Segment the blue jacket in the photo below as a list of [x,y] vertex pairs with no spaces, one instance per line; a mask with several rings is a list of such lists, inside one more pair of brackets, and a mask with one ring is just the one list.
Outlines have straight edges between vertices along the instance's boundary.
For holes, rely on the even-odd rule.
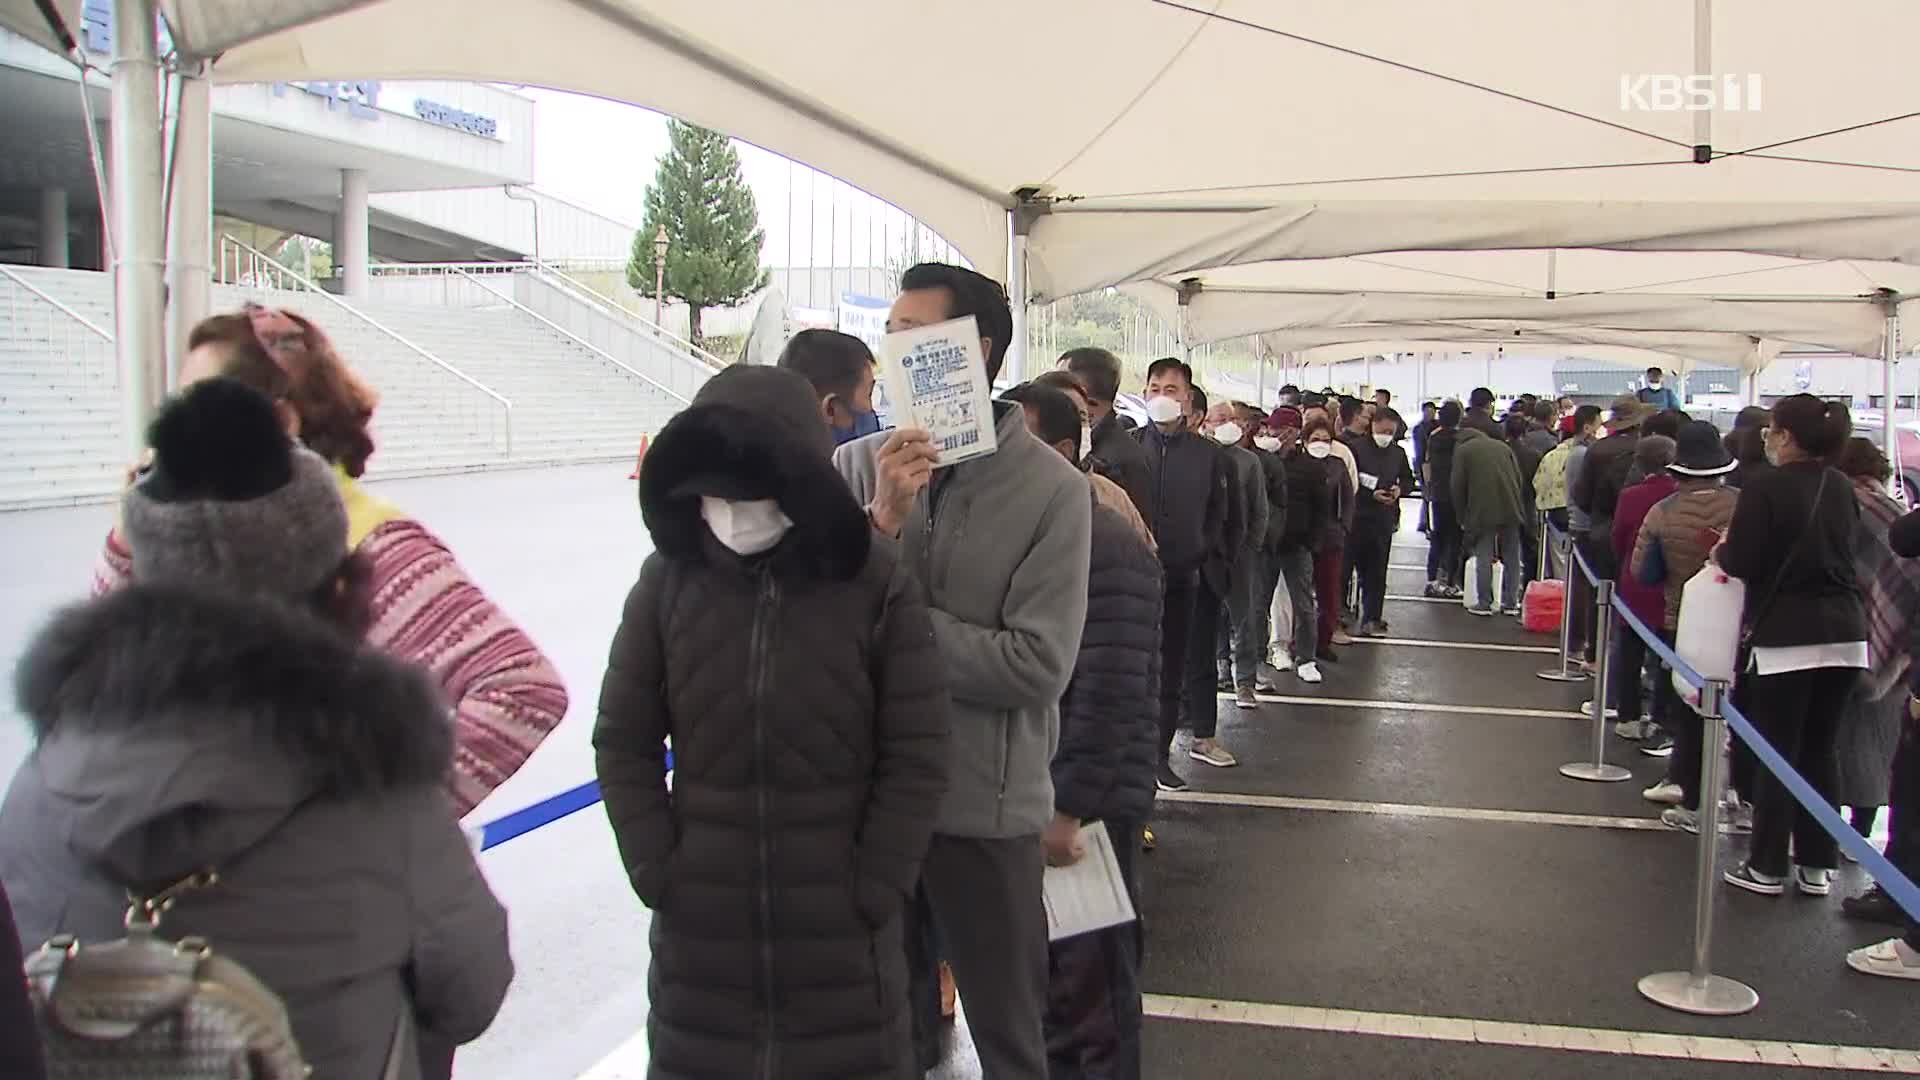
[[1670,385],[1663,385],[1659,388],[1647,387],[1641,388],[1636,395],[1639,401],[1662,411],[1684,411],[1678,391]]

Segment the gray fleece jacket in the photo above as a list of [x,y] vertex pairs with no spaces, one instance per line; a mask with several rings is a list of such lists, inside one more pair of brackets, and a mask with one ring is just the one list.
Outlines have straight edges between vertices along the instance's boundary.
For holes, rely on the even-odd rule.
[[[995,403],[998,451],[939,471],[904,524],[901,539],[905,559],[928,589],[933,626],[952,694],[949,784],[936,821],[935,832],[955,836],[1003,838],[1038,834],[1055,811],[1050,766],[1058,738],[1059,702],[1073,672],[1086,617],[1092,507],[1083,475],[1027,431],[1021,409]],[[834,463],[863,505],[871,500],[876,486],[875,455],[886,436],[883,432],[845,444],[835,452]]]

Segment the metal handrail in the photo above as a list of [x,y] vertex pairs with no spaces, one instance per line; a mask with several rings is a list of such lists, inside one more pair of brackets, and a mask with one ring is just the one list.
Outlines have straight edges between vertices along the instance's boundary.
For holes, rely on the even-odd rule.
[[550,264],[535,262],[533,266],[536,271],[547,274],[556,286],[574,293],[578,300],[601,308],[611,317],[638,323],[653,335],[683,347],[696,359],[718,371],[730,365],[718,356],[646,318],[625,308],[612,299]]
[[11,281],[42,301],[50,305],[104,341],[110,342],[114,340],[113,335],[95,324],[64,303],[42,290],[14,271],[4,266],[0,266],[0,275]]
[[224,250],[228,245],[266,264],[296,283],[388,337],[415,354],[446,371],[491,398],[502,406],[506,415],[506,454],[511,457],[513,403],[507,398],[457,367],[423,348],[344,300],[334,295],[271,257],[230,235],[222,235],[222,267],[225,263]]
[[637,331],[684,350],[693,359],[716,372],[730,365],[725,360],[621,304],[609,296],[574,278],[559,263],[527,258],[516,262],[491,262],[383,263],[369,265],[369,273],[378,277],[423,277],[466,273],[476,275],[509,275],[531,270],[549,283],[573,294],[574,298],[625,324],[638,324]]
[[692,405],[690,399],[667,387],[643,372],[624,362],[535,311],[511,296],[501,294],[487,285],[478,278],[463,270],[455,269],[451,271],[468,280],[473,286],[498,298],[562,336],[595,354],[607,362],[629,373],[685,405]]

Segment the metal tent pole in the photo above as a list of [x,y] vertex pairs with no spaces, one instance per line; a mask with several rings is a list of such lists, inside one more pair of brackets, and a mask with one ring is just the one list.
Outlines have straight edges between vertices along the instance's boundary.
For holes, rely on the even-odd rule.
[[1016,383],[1025,380],[1028,322],[1027,299],[1028,292],[1026,258],[1028,240],[1025,223],[1017,212],[1008,211],[1009,242],[1008,257],[1008,298],[1012,316],[1012,331],[1004,370],[1008,377]]
[[211,147],[211,84],[204,71],[181,74],[178,114],[175,118],[167,226],[167,352],[169,385],[177,385],[192,328],[210,314],[212,225]]
[[1617,782],[1629,779],[1633,776],[1627,768],[1605,762],[1606,712],[1611,671],[1611,659],[1614,617],[1612,611],[1615,582],[1603,579],[1597,584],[1595,637],[1597,662],[1594,694],[1591,702],[1592,734],[1592,760],[1569,763],[1560,767],[1560,773],[1570,778],[1599,782]]
[[116,0],[113,12],[114,53],[111,63],[111,153],[109,157],[111,210],[116,246],[114,269],[115,305],[115,353],[121,380],[123,439],[131,461],[145,446],[145,427],[165,391],[163,162],[155,0]]
[[1759,997],[1752,988],[1736,980],[1711,973],[1710,955],[1714,890],[1720,880],[1715,867],[1719,837],[1721,798],[1721,766],[1726,735],[1724,708],[1728,686],[1723,680],[1709,680],[1702,689],[1700,707],[1703,723],[1703,746],[1699,798],[1693,962],[1689,971],[1668,971],[1649,975],[1639,980],[1638,989],[1646,998],[1671,1009],[1697,1015],[1721,1016],[1742,1014],[1757,1008]]
[[1901,464],[1895,419],[1896,407],[1896,384],[1900,323],[1896,296],[1885,300],[1885,314],[1882,355],[1883,371],[1883,448],[1892,468],[1896,491],[1900,491]]

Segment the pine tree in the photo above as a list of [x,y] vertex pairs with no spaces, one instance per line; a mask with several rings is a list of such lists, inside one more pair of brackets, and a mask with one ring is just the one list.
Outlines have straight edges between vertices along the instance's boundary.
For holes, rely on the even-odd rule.
[[741,174],[739,156],[725,135],[669,119],[669,151],[660,159],[654,180],[646,192],[643,224],[635,236],[627,272],[629,284],[644,296],[653,297],[656,278],[655,236],[663,222],[670,242],[665,263],[665,293],[688,303],[690,338],[697,345],[702,343],[701,316],[704,308],[737,304],[766,285],[769,276],[759,263],[765,233],[759,227],[755,197]]

